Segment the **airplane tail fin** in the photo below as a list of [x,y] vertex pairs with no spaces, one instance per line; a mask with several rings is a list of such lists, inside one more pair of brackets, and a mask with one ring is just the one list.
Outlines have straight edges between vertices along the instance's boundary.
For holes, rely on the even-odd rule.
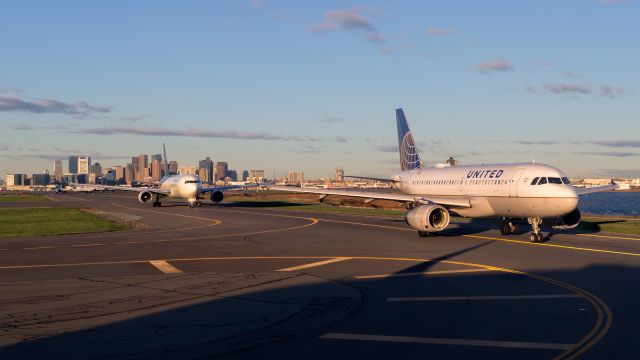
[[396,114],[398,138],[401,171],[413,170],[421,167],[421,162],[417,147],[410,130],[403,111],[402,109],[396,109]]

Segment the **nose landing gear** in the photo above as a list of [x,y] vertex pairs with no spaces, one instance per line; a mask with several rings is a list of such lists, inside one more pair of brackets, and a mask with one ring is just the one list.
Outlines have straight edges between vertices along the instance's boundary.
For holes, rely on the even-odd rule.
[[533,232],[531,233],[530,238],[530,242],[535,243],[541,242],[544,237],[539,228],[540,224],[542,224],[543,219],[539,217],[530,217],[529,219],[528,217],[528,222],[532,227]]
[[518,229],[511,218],[503,218],[502,224],[501,227],[501,234],[504,235],[512,235],[516,233],[517,233]]

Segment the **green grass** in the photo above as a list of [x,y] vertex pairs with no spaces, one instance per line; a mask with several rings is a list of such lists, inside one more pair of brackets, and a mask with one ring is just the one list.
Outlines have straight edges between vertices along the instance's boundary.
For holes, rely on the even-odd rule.
[[608,218],[600,217],[594,218],[586,217],[580,224],[578,229],[590,232],[607,232],[640,235],[640,220],[636,219],[614,218]]
[[48,201],[50,200],[41,195],[29,194],[4,193],[0,195],[0,203],[23,202],[31,202]]
[[116,223],[99,217],[99,216],[74,208],[67,208],[57,207],[55,208],[30,208],[0,209],[0,237],[21,237],[54,235],[103,232],[127,229],[127,225]]

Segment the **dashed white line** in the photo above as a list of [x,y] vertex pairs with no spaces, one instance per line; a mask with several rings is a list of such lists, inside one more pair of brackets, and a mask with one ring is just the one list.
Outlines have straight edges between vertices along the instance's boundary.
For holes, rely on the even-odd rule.
[[183,272],[166,261],[164,260],[151,260],[153,261],[149,261],[149,263],[164,273],[170,274],[181,273]]
[[450,297],[393,297],[387,298],[387,301],[394,302],[403,302],[426,301],[456,301],[479,300],[524,300],[547,299],[577,298],[582,298],[582,296],[578,294],[550,294],[548,295],[526,295],[504,296],[472,296]]
[[341,257],[339,258],[334,258],[326,260],[311,263],[303,265],[285,268],[277,270],[277,271],[282,272],[288,272],[301,270],[315,267],[333,263],[339,262],[351,259],[352,258],[346,257]]
[[566,350],[572,347],[574,344],[550,343],[526,342],[506,341],[495,341],[487,340],[465,339],[433,338],[422,337],[394,336],[358,334],[336,333],[328,333],[319,337],[322,339],[348,340],[385,342],[431,344],[489,347],[511,348],[532,349],[557,350]]

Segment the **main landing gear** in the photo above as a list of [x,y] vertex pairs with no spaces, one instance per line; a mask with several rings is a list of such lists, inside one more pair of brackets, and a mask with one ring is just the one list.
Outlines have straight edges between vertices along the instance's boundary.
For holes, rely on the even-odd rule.
[[541,242],[543,239],[543,235],[540,231],[539,227],[543,220],[541,217],[528,217],[528,222],[532,227],[533,232],[531,233],[530,238],[530,242],[535,243]]
[[159,201],[159,197],[157,194],[153,203],[152,202],[153,207],[161,207],[161,202]]
[[202,202],[197,200],[189,200],[189,208],[193,208],[197,207],[202,206]]
[[511,218],[503,218],[502,224],[501,227],[501,234],[504,235],[512,235],[517,233],[518,229]]
[[427,237],[434,236],[438,233],[434,232],[424,231],[418,230],[418,233],[419,237]]

